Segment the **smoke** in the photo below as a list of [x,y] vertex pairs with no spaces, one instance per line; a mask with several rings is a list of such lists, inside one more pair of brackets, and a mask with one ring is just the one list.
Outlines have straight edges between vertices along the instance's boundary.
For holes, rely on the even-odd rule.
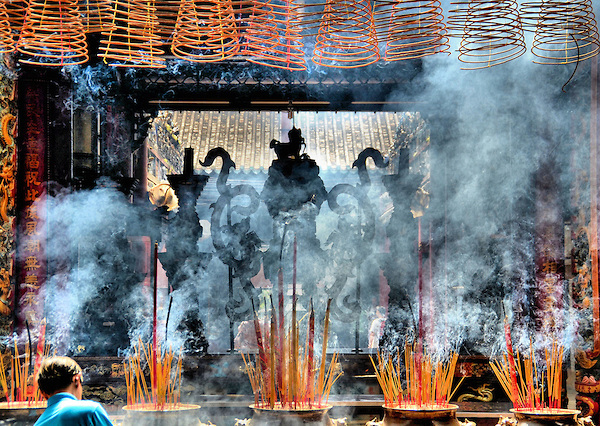
[[[586,131],[573,125],[573,118],[586,113],[588,87],[585,83],[589,64],[583,62],[567,85],[575,66],[544,66],[532,63],[529,54],[503,65],[481,70],[463,70],[454,52],[450,57],[438,56],[423,59],[423,72],[417,83],[419,100],[431,129],[431,205],[425,217],[434,224],[433,234],[436,251],[433,298],[435,307],[433,341],[448,341],[444,336],[453,336],[449,346],[462,347],[470,352],[492,355],[501,350],[504,341],[503,322],[506,315],[513,326],[514,341],[527,346],[536,329],[535,282],[536,230],[549,221],[559,226],[572,212],[568,202],[569,186],[578,167],[585,168],[588,164],[585,159],[573,167],[572,156],[585,157],[585,149],[572,146],[572,133]],[[563,309],[555,307],[538,314],[556,318],[555,338],[568,347],[572,345],[576,318],[566,316]],[[548,188],[553,199],[541,205],[540,192]],[[554,290],[564,294],[565,282],[557,282]],[[392,95],[390,101],[402,100],[401,95]],[[542,211],[555,217],[540,216]]]
[[134,343],[138,337],[148,338],[150,330],[148,318],[152,318],[151,311],[147,307],[152,305],[148,288],[143,289],[142,283],[148,272],[146,265],[150,263],[150,257],[144,258],[142,235],[148,235],[151,223],[148,213],[129,203],[125,195],[108,185],[92,190],[60,193],[48,200],[48,241],[47,250],[50,268],[50,277],[46,285],[45,309],[49,326],[49,341],[63,353],[79,355],[115,354],[129,347],[129,332]]
[[[426,302],[426,312],[419,313],[410,273],[406,290],[410,304],[401,306],[404,314],[402,326],[392,330],[394,341],[414,339],[418,314],[428,314],[427,342],[440,357],[451,350],[496,355],[504,348],[503,322],[506,315],[513,326],[515,346],[527,347],[536,325],[535,260],[536,223],[547,219],[535,216],[541,172],[550,171],[557,188],[556,212],[564,218],[572,214],[565,192],[572,180],[571,160],[576,157],[580,168],[589,163],[583,148],[572,147],[573,118],[585,114],[586,64],[582,64],[569,82],[574,66],[543,66],[532,63],[529,55],[499,66],[477,71],[462,70],[455,55],[424,58],[421,74],[401,93],[390,94],[390,101],[404,101],[410,93],[431,128],[431,203],[423,219],[432,224],[432,243],[435,251],[432,299]],[[143,237],[157,231],[148,211],[129,203],[125,196],[111,186],[88,191],[58,194],[49,201],[49,237],[47,250],[53,267],[46,288],[50,341],[72,355],[126,353],[132,342],[151,336],[151,288],[142,284],[149,271],[139,256],[145,249]],[[315,220],[311,212],[297,226],[308,230],[309,238],[299,240],[299,280],[314,298],[318,317],[323,317],[325,300],[338,280],[346,286],[335,290],[341,301],[338,317],[332,319],[330,348],[345,349],[355,346],[355,318],[361,327],[360,344],[366,346],[365,323],[373,306],[371,296],[379,292],[380,247],[386,223],[378,224],[378,240],[360,247],[369,253],[356,257],[356,222],[345,221],[324,202]],[[160,324],[169,343],[178,348],[197,337],[181,327],[191,306],[194,319],[202,322],[211,353],[226,352],[229,348],[229,319],[226,314],[228,267],[216,257],[208,227],[203,225],[205,234],[190,246],[188,256],[197,260],[182,263],[178,269],[177,287],[171,290],[172,307],[167,313],[167,289],[161,291]],[[66,108],[101,109],[106,95],[113,90],[114,74],[105,67],[68,67],[75,91]],[[264,202],[250,218],[250,227],[276,258],[279,253],[278,234]],[[559,339],[567,347],[572,346],[578,319],[555,307],[544,314],[561,319]],[[207,393],[226,393],[215,379],[229,375],[227,359],[205,373]],[[188,228],[159,229],[165,238],[160,245],[188,240]],[[384,194],[379,181],[367,196],[380,218]],[[205,194],[195,211],[205,225],[212,210]],[[288,238],[284,247],[286,266],[291,264],[292,240]],[[244,76],[260,75],[259,67],[244,69]],[[184,64],[175,61],[169,71],[177,73]],[[234,295],[242,294],[241,284],[234,279]],[[266,271],[266,278],[276,284],[275,271]],[[285,283],[291,283],[291,269],[285,271]],[[223,80],[230,81],[235,75],[225,71]],[[357,186],[355,175],[345,181]],[[278,202],[286,204],[285,198],[278,193]],[[234,224],[244,219],[233,214]],[[362,296],[355,293],[360,281]],[[357,271],[356,258],[364,267]]]

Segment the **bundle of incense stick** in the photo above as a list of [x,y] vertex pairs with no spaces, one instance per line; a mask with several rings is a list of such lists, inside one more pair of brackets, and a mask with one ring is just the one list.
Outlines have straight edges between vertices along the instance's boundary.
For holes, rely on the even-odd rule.
[[[264,334],[255,311],[254,321],[258,347],[258,354],[253,363],[249,355],[242,355],[254,394],[256,408],[299,409],[322,408],[327,404],[329,395],[333,385],[342,374],[338,367],[338,354],[334,353],[327,368],[326,358],[331,300],[328,300],[323,329],[323,340],[320,361],[315,355],[315,315],[311,302],[305,345],[301,346],[299,340],[299,325],[301,321],[296,320],[296,304],[294,299],[289,330],[285,330],[284,324],[276,322],[278,317],[271,303],[270,323],[268,327],[264,327]],[[278,318],[282,318],[281,311]]]
[[[452,386],[458,355],[453,351],[445,362],[435,362],[432,356],[423,352],[419,344],[406,344],[404,351],[404,372],[400,362],[401,358],[399,348],[396,348],[396,361],[391,353],[383,354],[378,350],[376,364],[374,358],[370,357],[375,370],[375,374],[384,394],[385,405],[389,407],[406,408],[420,408],[424,409],[447,406],[449,401],[453,394]],[[464,377],[454,389],[455,390],[460,386]]]
[[538,367],[533,348],[534,344],[530,343],[529,355],[522,356],[518,351],[513,352],[511,343],[506,354],[500,359],[495,359],[490,361],[491,368],[512,402],[515,409],[520,409],[536,411],[541,411],[561,408],[562,378],[562,364],[564,347],[553,341],[550,349],[544,348],[545,365]]
[[[180,391],[182,364],[182,357],[181,352],[175,365],[174,361],[175,356],[171,347],[162,353],[160,345],[144,344],[140,339],[134,348],[134,352],[125,362],[125,374],[127,394],[127,404],[146,406],[150,409],[162,410],[175,408],[180,403]],[[148,381],[146,377],[145,364],[148,366]]]
[[5,364],[4,360],[4,356],[0,354],[0,383],[8,404],[21,402],[35,403],[43,400],[35,378],[40,367],[43,359],[49,355],[50,347],[45,344],[45,338],[46,322],[44,319],[40,325],[39,335],[36,349],[34,354],[32,344],[25,345],[25,350],[21,353],[15,340],[13,351],[10,355],[12,359],[9,365]]

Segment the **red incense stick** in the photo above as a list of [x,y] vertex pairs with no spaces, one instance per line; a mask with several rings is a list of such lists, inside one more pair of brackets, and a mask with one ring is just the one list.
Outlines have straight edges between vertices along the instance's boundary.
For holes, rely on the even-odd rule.
[[157,403],[157,367],[156,369],[157,363],[157,306],[158,290],[157,292],[158,284],[158,242],[155,242],[154,250],[153,267],[154,280],[153,285],[153,320],[152,353],[153,375],[153,383],[154,385],[152,390],[155,397],[155,403]]
[[263,373],[267,371],[267,367],[268,363],[261,331],[260,327],[260,323],[254,306],[254,302],[252,299],[252,304],[254,320],[254,325],[259,353],[259,357],[260,361],[261,369]]
[[276,339],[276,335],[278,328],[277,320],[274,307],[273,301],[271,298],[271,320],[272,318],[271,331],[272,333],[271,342],[274,347],[274,349],[278,355],[276,358],[273,354],[273,360],[276,366],[277,386],[278,391],[280,396],[280,401],[283,401],[284,397],[283,388],[283,372],[282,368],[283,358],[282,354],[284,350],[282,343],[280,339]]
[[36,356],[34,370],[34,375],[37,373],[41,365],[42,360],[44,355],[45,337],[46,327],[46,319],[43,319],[40,324],[36,353]]
[[314,378],[313,380],[314,372],[313,374],[314,367],[314,342],[315,320],[315,316],[312,302],[311,298],[310,305],[309,327],[308,334],[308,364],[307,369],[308,391],[308,403],[310,408],[314,399]]
[[519,408],[520,405],[519,400],[519,392],[517,379],[515,362],[509,323],[507,318],[505,317],[504,325],[505,331],[505,336],[507,348],[507,354],[509,367],[509,371],[512,391],[514,396],[514,400],[513,402],[514,408]]
[[293,266],[292,287],[292,299],[295,300],[296,298],[296,294],[297,272],[297,237],[295,233],[294,235],[293,252]]
[[297,357],[298,353],[298,339],[296,327],[297,327],[296,283],[297,273],[297,237],[294,232],[293,253],[293,264],[292,287],[292,324],[291,328],[292,336],[292,352],[293,356],[292,361],[293,380],[291,381],[292,389],[292,393],[294,396],[294,407],[297,405],[297,388],[296,373],[298,369],[298,361]]
[[424,329],[423,331],[424,323],[424,315],[423,308],[424,310],[423,294],[423,283],[422,262],[421,219],[419,216],[418,221],[418,299],[419,308],[418,329],[418,339],[416,351],[416,364],[417,372],[416,370],[417,388],[417,405],[421,405],[422,382],[421,377],[422,355],[423,341]]

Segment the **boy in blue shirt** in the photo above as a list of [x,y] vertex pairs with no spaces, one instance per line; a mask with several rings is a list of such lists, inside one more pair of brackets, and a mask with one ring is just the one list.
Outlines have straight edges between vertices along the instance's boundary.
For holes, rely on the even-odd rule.
[[113,426],[105,410],[99,403],[89,400],[82,400],[82,371],[80,367],[72,358],[57,356],[45,359],[41,365],[36,378],[42,396],[48,400],[47,408],[33,426]]

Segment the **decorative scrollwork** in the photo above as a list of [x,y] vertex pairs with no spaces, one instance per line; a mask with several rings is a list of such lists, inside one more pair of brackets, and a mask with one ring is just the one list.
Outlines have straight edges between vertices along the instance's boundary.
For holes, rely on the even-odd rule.
[[[220,195],[216,202],[211,205],[213,211],[211,217],[211,234],[216,253],[220,260],[230,268],[229,288],[229,297],[226,307],[226,313],[231,321],[241,321],[247,319],[251,312],[250,300],[253,296],[254,288],[250,280],[254,276],[259,272],[261,263],[261,254],[259,249],[262,243],[258,235],[250,229],[250,216],[258,209],[260,201],[259,193],[250,185],[244,184],[232,186],[227,183],[231,169],[235,169],[235,164],[227,151],[219,147],[210,150],[200,164],[205,167],[212,165],[217,158],[222,158],[222,167],[217,180],[217,189]],[[242,294],[235,295],[233,291],[233,278],[237,278],[246,297]],[[232,205],[232,201],[240,196],[246,199],[247,203]],[[233,223],[232,214],[243,217],[240,221]],[[227,217],[223,224],[223,216]]]
[[[349,322],[356,318],[354,313],[361,311],[359,298],[360,288],[360,266],[370,251],[370,246],[375,236],[375,215],[371,204],[366,194],[371,183],[366,165],[367,158],[372,158],[377,167],[384,168],[388,165],[379,151],[373,148],[367,148],[360,153],[358,158],[353,164],[358,170],[361,183],[355,186],[348,184],[339,184],[333,187],[329,193],[327,199],[330,209],[339,216],[338,228],[332,232],[327,241],[332,262],[337,271],[335,281],[328,289],[329,296],[335,300],[332,306],[332,314],[341,321]],[[356,297],[345,291],[348,281],[351,276],[356,276]],[[341,196],[354,200],[341,204],[338,200]]]

